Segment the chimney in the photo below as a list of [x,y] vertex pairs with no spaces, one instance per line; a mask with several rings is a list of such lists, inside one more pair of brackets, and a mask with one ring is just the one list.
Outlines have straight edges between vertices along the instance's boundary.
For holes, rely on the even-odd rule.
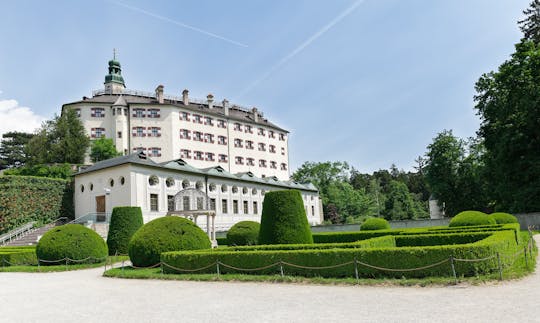
[[228,116],[229,114],[229,101],[225,99],[222,102],[223,107],[223,111],[224,115]]
[[214,97],[212,94],[208,94],[207,97],[208,108],[211,109],[213,109],[213,105]]
[[182,98],[183,104],[187,106],[188,104],[189,106],[189,96],[188,98],[189,91],[186,89],[184,89],[182,93]]
[[255,107],[252,108],[253,119],[257,124],[259,120],[259,116],[258,109]]
[[159,104],[163,104],[164,102],[164,86],[159,84],[155,90],[156,98]]

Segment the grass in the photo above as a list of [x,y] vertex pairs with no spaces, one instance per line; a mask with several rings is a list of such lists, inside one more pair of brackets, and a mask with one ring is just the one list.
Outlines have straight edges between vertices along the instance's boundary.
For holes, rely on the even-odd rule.
[[84,269],[95,268],[116,263],[125,260],[129,260],[129,257],[125,256],[109,256],[105,262],[86,264],[82,264],[56,265],[49,266],[39,265],[26,265],[10,266],[0,267],[0,272],[29,272],[33,273],[46,272],[57,272],[77,270]]

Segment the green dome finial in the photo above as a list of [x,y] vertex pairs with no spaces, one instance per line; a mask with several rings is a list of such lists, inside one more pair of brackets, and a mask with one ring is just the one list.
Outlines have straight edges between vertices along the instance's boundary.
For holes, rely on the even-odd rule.
[[120,84],[125,87],[124,79],[123,78],[121,74],[121,66],[120,62],[116,59],[117,51],[115,47],[113,50],[113,59],[108,62],[108,70],[109,74],[105,76],[105,84],[110,83],[115,83]]

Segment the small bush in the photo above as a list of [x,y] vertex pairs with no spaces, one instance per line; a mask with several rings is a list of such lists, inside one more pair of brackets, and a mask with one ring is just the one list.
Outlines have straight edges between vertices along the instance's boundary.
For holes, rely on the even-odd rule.
[[26,246],[22,247],[0,247],[0,266],[25,265],[37,265],[37,259],[36,255],[35,246]]
[[378,218],[373,217],[366,219],[366,221],[360,226],[360,230],[386,230],[390,229],[390,225],[388,221],[382,218]]
[[104,240],[97,233],[90,229],[78,224],[68,224],[61,226],[55,227],[44,234],[37,244],[36,251],[37,257],[41,260],[46,260],[42,264],[46,265],[53,264],[59,264],[54,262],[49,262],[68,258],[74,260],[88,259],[84,262],[90,263],[104,261],[108,254],[107,246]]
[[248,245],[256,245],[257,243],[260,229],[260,225],[258,222],[250,221],[241,221],[232,226],[227,233],[227,240],[229,245],[235,245],[239,246]]
[[296,244],[313,243],[311,231],[307,219],[301,194],[298,190],[283,190],[281,191],[274,191],[266,193],[263,203],[263,207],[261,219],[261,224],[259,236],[259,244]]
[[497,212],[498,213],[493,213],[489,215],[495,220],[497,224],[517,223],[519,223],[517,218],[509,213]]
[[133,236],[129,243],[128,250],[130,259],[134,266],[141,267],[147,267],[152,266],[160,262],[160,253],[168,251],[193,250],[202,249],[210,249],[211,245],[209,238],[202,230],[191,221],[184,218],[172,216],[168,216],[159,218],[149,222],[141,227]]
[[496,224],[495,219],[486,214],[482,212],[476,211],[463,211],[458,214],[452,218],[449,224],[449,227],[466,226],[476,226],[483,225]]
[[112,212],[107,239],[107,243],[110,255],[119,254],[127,254],[129,241],[133,235],[143,224],[142,212],[140,207],[130,207],[127,206],[123,207],[115,207]]

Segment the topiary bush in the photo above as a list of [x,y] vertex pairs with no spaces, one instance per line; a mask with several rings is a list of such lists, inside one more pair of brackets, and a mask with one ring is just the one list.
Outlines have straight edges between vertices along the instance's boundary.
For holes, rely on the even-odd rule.
[[298,244],[313,243],[312,233],[308,223],[300,191],[296,190],[282,190],[269,192],[265,194],[261,219],[261,225],[258,240],[259,244]]
[[121,207],[114,207],[112,212],[107,239],[107,243],[110,255],[119,254],[127,254],[129,241],[133,235],[139,228],[143,226],[143,221],[142,212],[140,207],[134,207],[125,206]]
[[450,227],[463,226],[471,226],[486,225],[497,224],[494,218],[482,212],[478,211],[463,211],[458,214],[452,218],[449,224]]
[[168,251],[210,249],[211,245],[210,240],[203,230],[198,227],[191,221],[184,218],[172,216],[166,216],[151,221],[144,225],[134,234],[129,243],[128,248],[129,257],[134,266],[141,267],[147,267],[152,266],[160,262],[160,253]]
[[360,229],[361,231],[370,230],[386,230],[390,229],[390,225],[388,221],[382,218],[371,217],[369,218],[368,218],[361,224]]
[[257,244],[260,229],[260,225],[258,222],[250,221],[241,221],[232,226],[227,233],[227,239],[228,245],[232,246],[255,245]]
[[[56,227],[46,232],[39,241],[36,248],[36,253],[39,260],[46,260],[41,264],[48,265],[52,265],[66,262],[62,259],[67,258],[74,260],[79,260],[86,259],[84,262],[91,263],[104,261],[108,254],[107,246],[103,238],[90,229],[78,224],[69,224]],[[57,260],[62,260],[59,262],[52,262]]]
[[490,214],[490,215],[496,222],[498,224],[517,223],[519,223],[517,218],[514,216],[508,213],[498,212]]

